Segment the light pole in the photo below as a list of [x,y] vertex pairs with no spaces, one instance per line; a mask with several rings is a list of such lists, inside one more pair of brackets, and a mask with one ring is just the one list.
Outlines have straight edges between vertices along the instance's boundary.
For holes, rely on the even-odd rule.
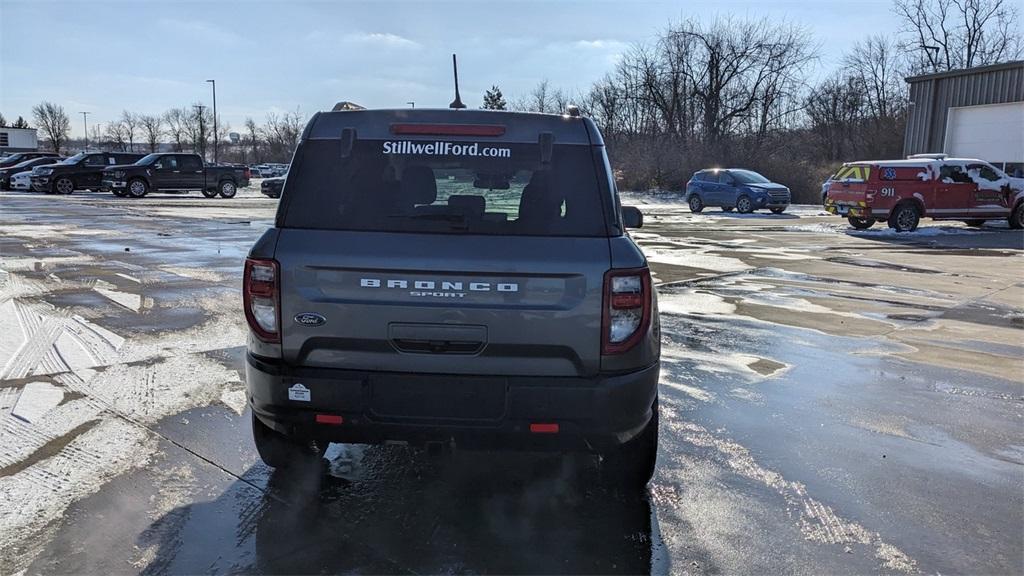
[[415,103],[414,101],[410,101],[406,103],[409,104],[411,108],[415,108]]
[[214,163],[218,164],[218,140],[217,117],[216,92],[216,85],[215,80],[211,79],[205,81],[212,84],[213,100],[214,128]]
[[88,134],[87,119],[87,115],[92,112],[80,112],[83,116],[84,136],[85,140],[84,151],[88,151]]

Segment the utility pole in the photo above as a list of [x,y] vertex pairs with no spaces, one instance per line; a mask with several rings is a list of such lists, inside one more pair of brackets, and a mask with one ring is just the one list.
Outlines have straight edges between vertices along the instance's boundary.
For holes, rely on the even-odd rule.
[[217,124],[217,115],[216,92],[216,85],[215,80],[211,79],[205,81],[212,84],[213,98],[214,129],[214,164],[218,163],[218,140],[219,138]]
[[205,165],[206,160],[205,153],[205,127],[203,115],[203,110],[205,106],[201,104],[197,104],[193,106],[197,111],[198,120],[200,133],[199,138],[199,153],[202,157]]
[[411,108],[415,108],[415,103],[414,101],[410,101],[406,103],[409,104]]
[[92,112],[80,112],[83,116],[84,134],[85,140],[84,151],[88,151],[88,132],[87,119],[87,115]]

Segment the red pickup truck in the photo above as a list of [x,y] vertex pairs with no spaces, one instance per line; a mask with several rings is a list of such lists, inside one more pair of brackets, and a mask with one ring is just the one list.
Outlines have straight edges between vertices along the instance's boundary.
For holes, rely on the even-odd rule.
[[1007,219],[1011,228],[1024,228],[1024,179],[1011,177],[984,161],[973,159],[945,158],[912,158],[903,160],[867,161],[847,163],[837,172],[828,191],[825,206],[828,212],[846,217],[853,228],[866,229],[880,221],[887,221],[889,227],[901,232],[908,232],[916,229],[922,216],[940,220],[961,220],[972,226],[981,226],[986,220]]

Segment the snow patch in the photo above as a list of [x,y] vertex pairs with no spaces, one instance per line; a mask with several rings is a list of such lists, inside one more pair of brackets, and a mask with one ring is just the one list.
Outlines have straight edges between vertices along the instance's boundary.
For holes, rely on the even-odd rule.
[[37,381],[26,384],[22,390],[16,403],[11,411],[12,415],[28,423],[35,423],[45,414],[60,404],[64,397],[64,392],[59,388],[45,381]]
[[707,292],[694,290],[681,293],[673,293],[659,294],[658,305],[660,313],[684,315],[727,315],[736,312],[736,306],[727,302],[720,296]]

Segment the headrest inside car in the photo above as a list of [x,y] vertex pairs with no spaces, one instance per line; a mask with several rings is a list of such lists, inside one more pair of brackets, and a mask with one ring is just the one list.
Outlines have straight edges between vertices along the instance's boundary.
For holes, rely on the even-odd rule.
[[436,183],[432,169],[427,166],[409,166],[403,171],[401,181],[401,194],[404,200],[413,204],[431,204],[436,200],[437,194]]

